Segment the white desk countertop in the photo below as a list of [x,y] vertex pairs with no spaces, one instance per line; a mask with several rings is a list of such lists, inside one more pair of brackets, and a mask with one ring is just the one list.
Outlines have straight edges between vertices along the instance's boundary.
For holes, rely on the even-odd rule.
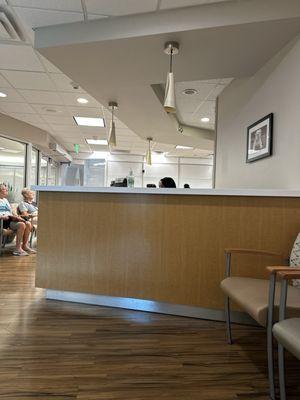
[[32,190],[43,192],[68,192],[73,193],[77,192],[82,193],[106,193],[141,194],[164,195],[168,194],[173,195],[198,195],[221,196],[245,196],[268,197],[300,197],[300,190],[290,190],[268,189],[193,189],[171,188],[138,188],[116,187],[96,187],[74,186],[31,186]]

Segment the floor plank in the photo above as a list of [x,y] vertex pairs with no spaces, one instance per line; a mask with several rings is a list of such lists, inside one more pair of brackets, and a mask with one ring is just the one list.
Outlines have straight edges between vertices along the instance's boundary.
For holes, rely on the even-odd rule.
[[[159,398],[165,400],[187,399],[192,400],[264,400],[268,399],[267,374],[265,351],[265,332],[258,328],[235,325],[234,330],[235,344],[230,346],[225,343],[224,323],[101,307],[44,300],[44,290],[34,288],[35,256],[17,258],[7,254],[0,258],[0,399],[28,399],[127,400],[153,400]],[[288,390],[290,399],[300,399],[300,386],[299,382],[300,363],[288,356]]]

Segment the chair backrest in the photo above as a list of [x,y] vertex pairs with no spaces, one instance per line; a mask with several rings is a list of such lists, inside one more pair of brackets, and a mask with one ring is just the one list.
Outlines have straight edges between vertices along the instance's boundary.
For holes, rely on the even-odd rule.
[[[300,267],[300,233],[299,233],[295,241],[291,252],[290,259],[290,266],[293,267]],[[300,289],[300,279],[294,279],[293,281],[293,285],[299,287]]]

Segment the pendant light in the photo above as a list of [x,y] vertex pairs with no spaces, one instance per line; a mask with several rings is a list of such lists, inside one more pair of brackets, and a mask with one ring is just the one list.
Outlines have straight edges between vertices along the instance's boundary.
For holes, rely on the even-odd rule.
[[118,109],[118,104],[115,102],[111,101],[108,105],[109,105],[109,109],[111,110],[111,120],[109,132],[108,141],[109,146],[115,147],[116,145],[116,133],[114,117],[114,111]]
[[146,164],[148,165],[152,165],[152,160],[151,145],[151,141],[154,140],[150,137],[147,138],[148,144],[148,149],[146,155]]
[[167,113],[176,113],[176,108],[175,87],[175,83],[173,71],[173,56],[179,53],[179,44],[180,43],[171,41],[172,42],[166,42],[165,45],[164,50],[165,54],[169,55],[170,57],[170,63],[169,72],[167,76],[166,86],[165,89],[164,108]]

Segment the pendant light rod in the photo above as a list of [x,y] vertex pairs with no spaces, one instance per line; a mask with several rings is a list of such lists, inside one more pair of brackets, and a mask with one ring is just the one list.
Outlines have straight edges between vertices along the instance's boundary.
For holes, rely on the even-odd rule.
[[177,42],[172,41],[170,42],[166,42],[164,48],[164,53],[170,56],[169,72],[168,72],[166,84],[165,89],[164,108],[167,113],[176,113],[176,109],[175,86],[175,81],[173,71],[172,72],[173,66],[173,56],[179,53],[179,43]]

